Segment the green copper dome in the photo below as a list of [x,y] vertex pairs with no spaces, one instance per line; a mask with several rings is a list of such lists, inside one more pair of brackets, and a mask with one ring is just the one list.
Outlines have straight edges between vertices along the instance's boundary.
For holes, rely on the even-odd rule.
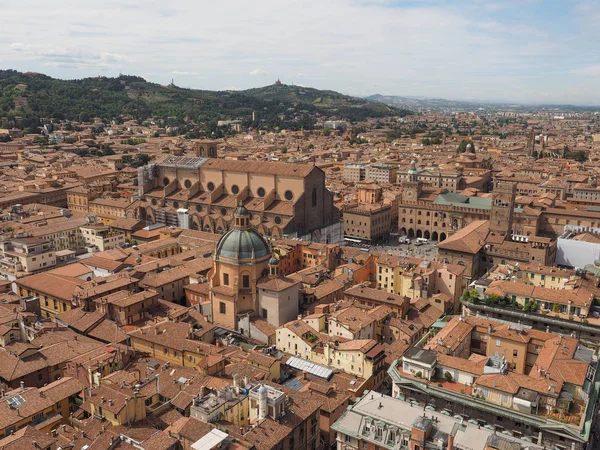
[[263,236],[252,228],[240,230],[235,228],[230,230],[222,236],[217,245],[216,250],[216,258],[220,257],[236,259],[243,259],[260,258],[270,254],[269,246]]

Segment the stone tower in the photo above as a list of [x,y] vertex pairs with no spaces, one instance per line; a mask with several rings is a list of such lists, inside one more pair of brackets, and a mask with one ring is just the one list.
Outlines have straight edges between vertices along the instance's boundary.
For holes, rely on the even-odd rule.
[[196,156],[203,158],[217,158],[217,142],[210,140],[197,140],[193,142],[193,148]]
[[491,232],[502,235],[510,235],[512,231],[513,214],[516,194],[516,184],[511,182],[495,181],[492,196],[492,205],[489,228]]
[[408,181],[405,181],[402,185],[403,190],[402,195],[402,201],[417,201],[421,193],[422,189],[422,183],[418,179],[418,171],[416,167],[416,162],[414,159],[411,163],[411,167],[407,173],[408,177]]

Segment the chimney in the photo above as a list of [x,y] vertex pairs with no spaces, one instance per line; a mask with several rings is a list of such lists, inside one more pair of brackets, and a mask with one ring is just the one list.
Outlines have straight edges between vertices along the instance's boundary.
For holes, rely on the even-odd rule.
[[24,381],[20,381],[20,388],[22,392],[25,388],[25,384]]
[[448,439],[447,450],[454,450],[454,435],[450,434],[448,434]]

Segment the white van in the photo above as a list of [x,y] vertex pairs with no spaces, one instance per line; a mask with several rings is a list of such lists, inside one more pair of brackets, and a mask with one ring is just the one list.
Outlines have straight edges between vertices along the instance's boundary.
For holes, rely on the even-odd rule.
[[424,238],[418,238],[417,237],[416,242],[423,244],[427,244],[429,242],[428,239]]
[[400,236],[398,240],[399,244],[410,244],[410,240],[409,238],[405,236]]

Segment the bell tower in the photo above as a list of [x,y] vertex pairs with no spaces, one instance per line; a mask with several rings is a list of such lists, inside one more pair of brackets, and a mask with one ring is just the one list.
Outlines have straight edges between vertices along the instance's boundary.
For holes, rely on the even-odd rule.
[[508,235],[512,233],[512,228],[514,208],[516,193],[516,184],[512,182],[495,181],[492,196],[492,204],[489,228],[491,232],[502,235]]

